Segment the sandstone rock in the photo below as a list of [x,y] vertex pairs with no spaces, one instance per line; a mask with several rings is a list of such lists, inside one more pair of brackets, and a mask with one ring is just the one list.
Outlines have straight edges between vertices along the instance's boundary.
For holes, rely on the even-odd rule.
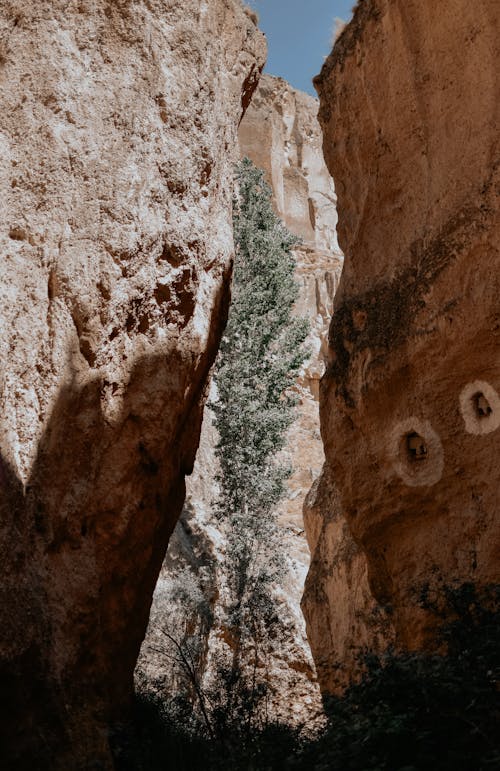
[[340,692],[360,676],[363,670],[362,658],[365,653],[383,653],[394,638],[392,623],[388,612],[376,602],[369,588],[366,557],[354,539],[343,515],[338,492],[330,476],[330,468],[325,464],[324,470],[307,495],[304,505],[304,523],[312,558],[305,584],[302,607],[307,622],[307,631],[321,689],[324,694]]
[[[279,522],[283,531],[283,549],[288,562],[288,573],[281,586],[275,586],[277,607],[287,630],[285,644],[276,644],[270,666],[275,692],[271,705],[274,717],[296,724],[310,720],[320,709],[319,693],[300,606],[300,599],[310,559],[302,516],[302,505],[305,494],[320,473],[324,459],[319,429],[318,398],[328,324],[342,264],[342,256],[336,240],[335,190],[322,158],[321,135],[316,116],[318,108],[317,100],[292,88],[282,79],[264,75],[241,124],[239,132],[241,153],[265,170],[273,191],[275,209],[290,229],[304,240],[295,253],[297,261],[296,278],[302,288],[295,312],[310,319],[311,331],[308,342],[312,357],[304,365],[297,387],[298,402],[296,423],[290,429],[285,455],[295,471],[288,484],[289,493],[279,507]],[[188,482],[187,498],[188,504],[171,543],[154,599],[151,622],[139,662],[137,676],[141,687],[165,694],[176,690],[175,675],[161,649],[161,627],[179,608],[170,599],[180,567],[187,566],[194,576],[204,575],[203,591],[214,603],[224,584],[224,576],[211,570],[211,562],[220,562],[224,549],[224,536],[211,511],[218,489],[214,481],[217,465],[214,449],[216,438],[210,411],[206,409],[194,473]],[[221,633],[215,618],[214,627],[196,630],[207,638],[203,652],[206,678],[210,676],[210,656],[216,655],[221,643]]]
[[325,164],[322,152],[322,134],[317,120],[318,104],[316,99],[291,87],[285,80],[264,74],[239,130],[239,137],[242,156],[247,156],[260,168],[264,170],[273,191],[275,209],[288,228],[303,239],[304,246],[330,256],[341,256],[336,233],[336,198],[334,186]]
[[[464,0],[451,0],[444,9],[429,0],[366,0],[358,5],[353,21],[343,32],[317,81],[326,160],[336,182],[339,199],[339,240],[346,257],[330,331],[330,362],[322,384],[321,417],[328,471],[339,491],[341,508],[356,542],[366,557],[369,585],[377,602],[390,610],[398,644],[411,649],[433,645],[436,617],[418,601],[427,584],[440,601],[442,586],[469,581],[479,586],[498,581],[499,525],[499,480],[498,476],[500,367],[498,362],[500,277],[499,268],[499,5],[491,0],[472,5]],[[318,616],[317,603],[305,602],[310,627],[321,626],[310,639],[328,641],[334,616],[340,624],[332,593],[328,595],[329,612]],[[317,559],[334,547],[328,545],[327,524],[318,539]],[[314,644],[314,656],[319,662],[324,652]],[[320,591],[311,576],[308,591]],[[324,690],[332,687],[326,675]]]
[[[290,497],[284,501],[282,508],[282,523],[299,531],[303,529],[302,508],[304,498],[311,484],[320,474],[324,457],[318,426],[319,381],[324,371],[324,359],[327,353],[327,329],[343,264],[343,256],[337,242],[336,227],[337,220],[335,187],[324,162],[322,151],[322,134],[317,120],[318,104],[316,99],[293,88],[280,78],[263,74],[251,105],[242,122],[239,131],[241,155],[246,156],[266,172],[266,177],[272,189],[276,212],[291,231],[302,239],[295,251],[296,277],[300,290],[295,313],[308,319],[311,329],[306,343],[312,354],[305,363],[297,385],[300,402],[297,412],[297,420],[291,429],[287,450],[294,473],[289,481]],[[305,567],[310,562],[305,536],[300,540],[301,562]]]
[[169,536],[184,501],[184,474],[191,471],[199,434],[204,389],[225,319],[232,248],[230,213],[237,124],[255,86],[265,57],[263,37],[237,0],[128,2],[5,0],[0,8],[0,246],[2,255],[0,360],[1,586],[0,660],[4,767],[67,769],[111,767],[106,725],[118,718],[131,693],[133,668],[146,627],[151,596]]

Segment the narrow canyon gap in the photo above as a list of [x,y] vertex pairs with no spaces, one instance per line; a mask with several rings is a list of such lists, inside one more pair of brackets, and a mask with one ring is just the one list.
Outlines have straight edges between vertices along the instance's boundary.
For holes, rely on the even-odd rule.
[[[319,381],[323,372],[329,322],[343,262],[336,235],[336,198],[333,182],[323,159],[321,131],[317,120],[318,100],[293,88],[283,79],[263,74],[239,128],[240,156],[249,158],[264,171],[272,190],[274,210],[286,225],[302,242],[295,247],[295,277],[300,289],[294,313],[309,320],[310,328],[307,343],[309,353],[293,389],[298,401],[293,425],[289,429],[284,453],[293,470],[284,498],[277,506],[280,552],[287,567],[283,576],[272,584],[273,600],[285,633],[272,639],[270,657],[260,656],[259,676],[271,686],[267,701],[270,716],[291,725],[311,724],[323,709],[299,604],[310,559],[302,515],[302,503],[313,481],[319,476],[324,460],[319,427]],[[167,556],[155,591],[150,622],[137,667],[138,691],[164,699],[183,693],[182,678],[166,652],[164,631],[176,635],[185,647],[194,636],[200,645],[197,661],[199,678],[205,687],[215,687],[217,657],[228,653],[231,637],[220,616],[227,574],[224,564],[228,534],[217,515],[218,486],[216,480],[220,467],[214,450],[218,440],[213,411],[206,407],[193,476],[187,480],[186,506],[169,543]],[[194,612],[188,602],[176,600],[181,575],[183,583],[196,587],[214,615]]]

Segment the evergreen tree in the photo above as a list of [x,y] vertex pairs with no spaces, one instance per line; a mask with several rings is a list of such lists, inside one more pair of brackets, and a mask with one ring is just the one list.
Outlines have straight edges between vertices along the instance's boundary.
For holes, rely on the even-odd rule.
[[214,406],[220,439],[217,452],[222,466],[222,509],[227,516],[251,510],[256,514],[269,513],[283,495],[287,469],[275,462],[275,456],[285,443],[286,430],[294,420],[294,400],[288,389],[293,385],[305,356],[303,343],[307,334],[307,321],[292,316],[292,310],[298,294],[298,287],[294,279],[295,262],[291,250],[300,240],[287,230],[272,210],[270,188],[264,180],[264,174],[247,158],[238,165],[237,176],[241,196],[235,203],[234,225],[236,252],[233,281],[233,293],[227,328],[222,343],[215,376],[220,399]]
[[[229,693],[245,691],[247,707],[263,691],[255,676],[255,669],[265,657],[269,635],[276,634],[280,624],[269,588],[278,579],[282,566],[280,537],[274,513],[278,502],[283,495],[290,469],[277,458],[285,443],[287,430],[293,421],[295,399],[291,390],[306,355],[304,344],[308,327],[306,321],[293,316],[293,307],[298,295],[298,287],[294,279],[294,258],[291,250],[298,242],[273,212],[270,189],[264,180],[264,173],[245,158],[236,169],[240,195],[235,202],[234,226],[236,250],[233,281],[233,293],[227,328],[222,343],[215,376],[219,398],[213,406],[220,438],[216,451],[221,465],[219,512],[227,527],[227,538],[225,571],[230,599],[227,609],[227,622],[233,640],[233,660],[229,674]],[[242,688],[242,671],[253,667],[252,689]]]

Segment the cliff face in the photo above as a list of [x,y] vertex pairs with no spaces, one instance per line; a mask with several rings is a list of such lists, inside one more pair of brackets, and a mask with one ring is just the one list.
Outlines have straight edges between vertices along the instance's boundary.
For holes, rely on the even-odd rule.
[[[275,690],[271,706],[275,716],[293,722],[304,722],[320,709],[319,693],[300,608],[300,598],[310,558],[302,518],[302,505],[306,492],[320,473],[324,458],[319,430],[318,397],[327,329],[342,263],[335,232],[335,190],[322,158],[321,135],[316,116],[319,105],[315,99],[293,89],[281,79],[264,75],[241,124],[239,132],[241,156],[248,156],[265,171],[272,186],[276,211],[292,231],[304,239],[296,251],[296,278],[302,288],[295,312],[310,319],[311,331],[308,342],[312,355],[304,366],[296,387],[299,400],[297,419],[290,431],[285,453],[294,470],[288,485],[288,496],[280,503],[279,516],[283,548],[287,563],[287,574],[281,585],[275,587],[277,608],[286,631],[283,642],[277,641],[270,662],[271,681]],[[206,410],[195,470],[187,485],[187,505],[173,537],[155,594],[150,625],[139,663],[137,676],[140,687],[167,695],[176,689],[178,682],[163,651],[161,628],[179,629],[188,636],[193,634],[193,626],[181,618],[187,605],[178,604],[178,575],[182,570],[191,595],[201,591],[214,611],[219,596],[224,590],[224,576],[219,568],[224,552],[224,533],[213,514],[213,504],[217,494],[215,479],[217,464],[214,449],[217,438],[211,414]],[[205,640],[199,655],[205,678],[210,679],[210,661],[224,643],[216,617],[213,625],[200,624],[195,632]]]
[[[283,517],[293,517],[295,525],[302,530],[302,504],[311,483],[319,476],[324,457],[318,426],[319,382],[324,370],[324,359],[327,354],[327,331],[343,263],[343,255],[338,245],[336,229],[337,220],[335,188],[323,158],[321,130],[317,119],[318,103],[316,99],[293,88],[281,78],[263,75],[239,130],[240,151],[266,172],[266,177],[272,189],[276,212],[291,231],[302,239],[294,252],[296,263],[295,276],[301,290],[295,309],[297,315],[308,318],[311,332],[306,343],[312,354],[303,367],[297,388],[300,401],[295,425],[291,430],[288,448],[295,473],[289,481],[290,497],[283,505]],[[309,554],[306,546],[304,563],[309,564]]]
[[333,480],[329,464],[325,463],[321,476],[314,482],[304,502],[304,525],[312,557],[304,588],[302,607],[307,626],[307,634],[314,660],[320,688],[324,694],[341,692],[349,683],[357,679],[363,671],[362,657],[365,652],[383,653],[394,640],[394,632],[390,613],[375,600],[370,589],[366,556],[353,537],[343,513],[338,489]]
[[[431,645],[436,618],[418,602],[427,585],[440,603],[442,586],[470,581],[479,586],[498,580],[499,520],[499,476],[497,460],[500,439],[499,296],[499,97],[498,60],[500,12],[497,3],[487,0],[472,5],[464,0],[451,0],[444,12],[429,0],[363,0],[317,79],[326,162],[336,181],[339,204],[339,240],[346,257],[330,331],[329,364],[321,388],[321,424],[329,474],[339,491],[339,505],[365,561],[371,593],[390,614],[398,644],[411,648]],[[324,593],[329,612],[320,616],[315,603],[304,602],[313,641],[329,638],[327,626],[336,613],[332,593]],[[324,529],[317,541],[316,554],[328,548]],[[316,641],[313,651],[317,661],[323,654]],[[324,690],[335,687],[325,673]],[[336,505],[329,496],[326,506],[331,512]],[[311,576],[308,593],[318,588]]]
[[236,0],[134,2],[37,2],[7,0],[0,9],[0,221],[1,275],[0,396],[1,560],[0,687],[6,708],[2,720],[4,766],[72,769],[110,766],[106,725],[118,717],[131,692],[133,669],[147,622],[152,592],[168,540],[184,500],[184,475],[191,470],[198,441],[205,384],[224,323],[232,249],[230,211],[237,124],[255,86],[265,55],[263,37]]
[[247,156],[260,168],[264,170],[273,192],[275,209],[288,228],[303,239],[303,245],[317,253],[342,256],[337,242],[336,227],[337,218],[335,189],[322,154],[322,134],[317,120],[318,104],[316,99],[291,87],[288,83],[280,78],[264,75],[239,130],[239,137],[242,157]]

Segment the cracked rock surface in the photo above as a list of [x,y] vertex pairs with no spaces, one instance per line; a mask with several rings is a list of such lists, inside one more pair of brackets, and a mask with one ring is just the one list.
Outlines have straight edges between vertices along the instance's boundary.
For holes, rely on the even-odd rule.
[[237,126],[256,84],[266,55],[263,37],[237,0],[137,0],[133,2],[98,0],[5,0],[0,7],[0,393],[1,513],[0,684],[4,706],[2,750],[6,767],[49,769],[111,768],[107,726],[118,719],[131,694],[133,668],[146,627],[152,593],[168,540],[184,501],[184,475],[190,472],[198,442],[205,385],[225,321],[233,246],[231,223],[232,166],[237,154]]
[[[336,690],[334,667],[353,661],[346,645],[354,636],[376,647],[369,623],[361,617],[371,594],[393,631],[397,644],[405,648],[433,647],[437,617],[419,602],[426,588],[438,606],[444,603],[443,586],[471,582],[478,587],[498,581],[499,505],[500,371],[498,353],[500,339],[499,170],[499,4],[493,0],[471,4],[464,0],[450,0],[443,9],[429,0],[364,0],[340,37],[317,80],[326,162],[337,184],[339,242],[346,255],[344,269],[336,297],[329,338],[329,363],[321,388],[321,423],[330,488],[323,500],[323,517],[312,536],[316,546],[304,604],[316,663],[330,650],[319,670],[323,691]],[[330,584],[338,566],[328,542],[328,511],[344,517],[358,550],[356,575],[346,600],[362,612],[332,643],[332,630],[342,628],[343,603],[337,603]]]

